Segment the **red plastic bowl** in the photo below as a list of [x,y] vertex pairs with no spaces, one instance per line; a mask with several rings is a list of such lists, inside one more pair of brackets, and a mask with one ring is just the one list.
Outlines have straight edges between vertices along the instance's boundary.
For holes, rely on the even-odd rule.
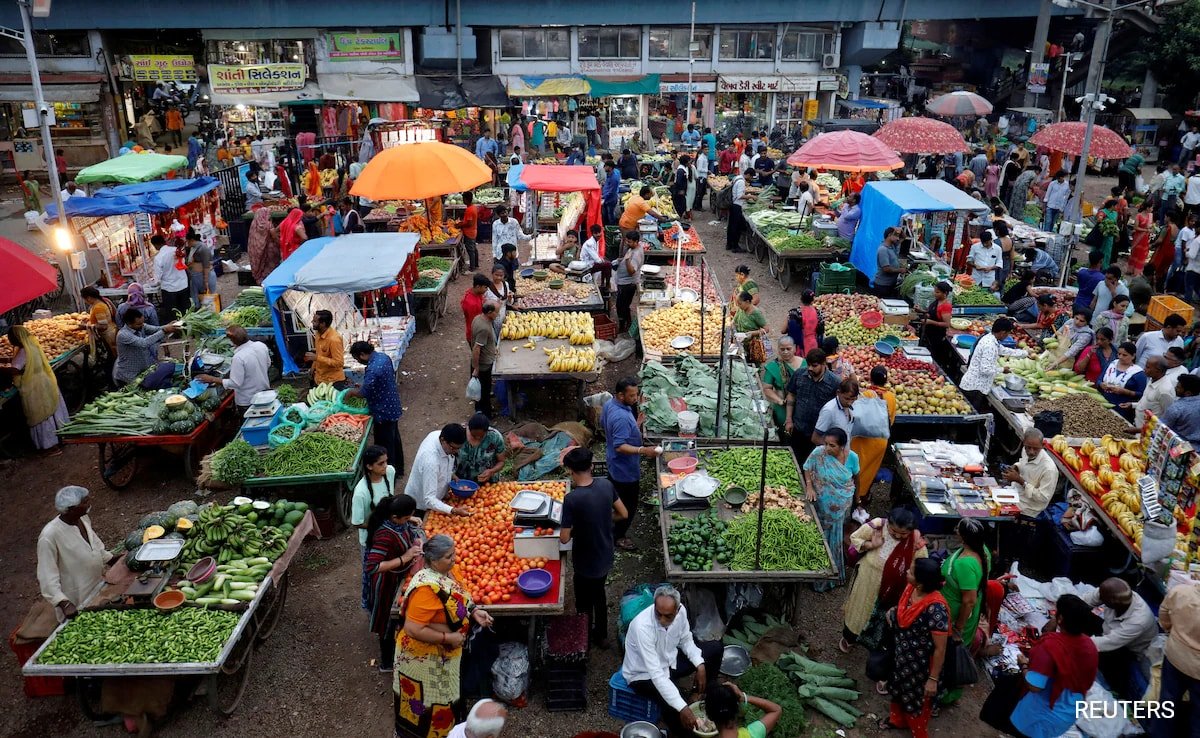
[[153,602],[156,608],[163,611],[167,611],[175,609],[182,605],[186,599],[185,594],[179,590],[165,590],[156,595]]
[[185,579],[194,583],[202,583],[212,576],[215,571],[217,565],[216,560],[212,557],[202,557],[187,573]]
[[667,464],[669,470],[678,474],[686,474],[695,470],[698,464],[698,458],[690,456],[682,456],[671,460]]
[[860,318],[861,325],[865,328],[871,329],[880,327],[883,323],[883,315],[880,311],[870,310],[863,313]]

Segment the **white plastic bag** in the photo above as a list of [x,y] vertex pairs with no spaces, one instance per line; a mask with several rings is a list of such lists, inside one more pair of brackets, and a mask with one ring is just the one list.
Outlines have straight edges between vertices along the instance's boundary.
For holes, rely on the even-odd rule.
[[1144,564],[1152,564],[1171,556],[1174,550],[1176,539],[1175,525],[1168,526],[1156,521],[1145,521],[1143,528],[1143,539],[1141,543],[1141,557]]
[[[1092,738],[1117,738],[1124,735],[1130,724],[1123,714],[1122,708],[1111,694],[1097,682],[1092,685],[1084,699],[1089,709],[1081,713],[1085,716],[1077,719],[1075,725],[1083,734]],[[1089,717],[1093,713],[1095,718]]]
[[477,377],[471,377],[467,385],[465,395],[467,400],[478,402],[481,398],[482,392],[481,383]]
[[500,645],[498,649],[498,656],[491,669],[493,676],[493,692],[497,699],[511,703],[520,699],[528,690],[530,667],[527,646],[521,643],[507,642]]
[[712,592],[709,588],[698,587],[688,592],[687,605],[689,612],[695,614],[695,624],[692,631],[696,641],[719,641],[723,638],[725,631],[725,625],[722,621]]
[[598,357],[611,363],[621,361],[629,357],[636,349],[636,342],[632,339],[627,337],[623,337],[614,342],[610,342],[602,340],[595,341],[594,348]]

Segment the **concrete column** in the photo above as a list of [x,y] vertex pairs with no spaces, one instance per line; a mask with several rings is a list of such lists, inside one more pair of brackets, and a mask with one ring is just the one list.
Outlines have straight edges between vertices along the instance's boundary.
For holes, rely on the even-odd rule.
[[[1035,34],[1032,46],[1029,71],[1031,72],[1033,64],[1043,63],[1045,59],[1045,49],[1048,39],[1051,12],[1052,0],[1042,0],[1039,9],[1035,30]],[[1036,95],[1026,90],[1024,107],[1036,107]]]
[[[862,73],[862,65],[845,65],[843,68],[847,77],[847,82],[849,99],[858,99],[861,94],[860,89]],[[836,111],[830,114],[836,117]]]
[[1157,107],[1158,82],[1151,71],[1147,69],[1142,87],[1139,107]]

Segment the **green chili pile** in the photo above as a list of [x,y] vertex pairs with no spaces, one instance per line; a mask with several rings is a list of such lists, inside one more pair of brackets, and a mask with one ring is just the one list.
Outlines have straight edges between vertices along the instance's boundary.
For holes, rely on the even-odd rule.
[[[760,563],[762,571],[818,571],[830,569],[831,565],[820,530],[815,522],[800,520],[788,510],[771,509],[763,511],[763,532]],[[736,518],[728,524],[724,533],[724,541],[727,549],[733,553],[729,566],[732,570],[754,570],[754,564],[758,523],[756,512],[748,512]]]
[[351,468],[357,456],[358,445],[322,432],[303,433],[299,438],[274,449],[263,458],[262,473],[263,477],[302,476],[344,472]]
[[[705,453],[703,463],[708,474],[729,486],[738,486],[753,494],[760,489],[761,450],[752,446]],[[765,481],[768,487],[786,487],[790,494],[799,494],[803,489],[792,452],[787,449],[768,449]]]
[[203,663],[215,661],[231,635],[240,617],[238,613],[198,608],[183,608],[165,614],[153,609],[103,610],[81,612],[63,628],[40,656],[39,664],[139,664],[162,663]]

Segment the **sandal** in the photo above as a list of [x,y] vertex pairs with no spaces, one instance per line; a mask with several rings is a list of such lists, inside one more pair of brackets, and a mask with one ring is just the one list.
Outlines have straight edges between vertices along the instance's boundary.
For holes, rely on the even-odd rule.
[[875,685],[875,690],[877,694],[886,696],[890,694],[887,685],[887,681],[877,681]]
[[637,545],[630,539],[627,538],[619,540],[616,544],[617,548],[627,552],[636,552],[638,549]]
[[889,717],[882,717],[877,723],[878,730],[886,730],[901,729],[901,727],[891,723]]
[[843,636],[839,642],[838,647],[839,651],[845,654],[850,654],[851,646]]

